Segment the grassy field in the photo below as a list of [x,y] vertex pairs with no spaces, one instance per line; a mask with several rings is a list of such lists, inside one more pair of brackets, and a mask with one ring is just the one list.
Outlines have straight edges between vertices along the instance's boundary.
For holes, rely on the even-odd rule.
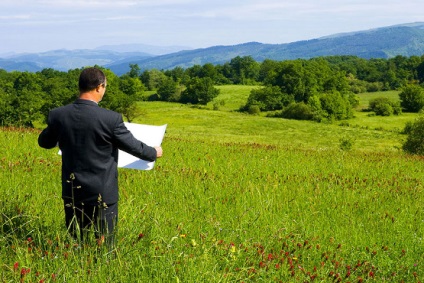
[[[0,130],[0,146],[5,149],[0,155],[0,271],[2,282],[420,282],[424,279],[423,210],[423,157],[405,155],[400,149],[403,137],[398,131],[405,121],[412,120],[417,116],[408,114],[383,118],[369,117],[359,110],[354,119],[336,124],[325,124],[246,115],[236,111],[248,95],[251,87],[220,86],[221,93],[217,100],[226,102],[215,111],[212,103],[204,107],[158,102],[143,102],[139,104],[145,114],[134,122],[157,125],[169,124],[163,145],[164,155],[152,171],[120,170],[120,212],[117,257],[111,259],[97,243],[82,245],[69,241],[63,222],[62,202],[60,196],[60,157],[55,150],[43,150],[36,145],[38,130],[4,129]],[[354,142],[351,150],[340,150],[341,138]],[[370,98],[364,93],[361,102]]]

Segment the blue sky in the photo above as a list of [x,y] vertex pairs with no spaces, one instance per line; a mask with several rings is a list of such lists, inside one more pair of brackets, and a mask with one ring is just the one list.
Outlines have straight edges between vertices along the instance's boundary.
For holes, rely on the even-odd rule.
[[0,0],[0,54],[12,52],[40,52],[58,49],[90,49],[104,45],[130,44],[134,43],[161,46],[185,46],[193,48],[200,48],[218,45],[231,45],[254,41],[265,43],[287,43],[300,40],[305,40],[338,33],[356,31],[412,22],[424,22],[424,1],[419,0],[242,0],[21,0]]

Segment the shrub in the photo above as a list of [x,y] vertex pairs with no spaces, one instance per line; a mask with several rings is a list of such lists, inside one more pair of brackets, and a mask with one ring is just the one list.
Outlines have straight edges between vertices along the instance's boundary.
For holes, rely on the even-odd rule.
[[180,90],[177,83],[172,78],[168,77],[167,77],[163,79],[163,80],[159,85],[157,91],[157,95],[159,100],[166,101],[174,102],[179,100],[181,95]]
[[408,152],[413,154],[424,155],[424,116],[420,116],[415,122],[411,123],[407,123],[403,132],[407,134],[408,135],[406,140],[402,147],[404,151]]
[[281,113],[281,117],[289,119],[304,120],[312,120],[313,117],[313,113],[311,107],[303,102],[298,102],[300,103],[293,103],[289,105],[285,108],[283,110]]
[[250,105],[248,109],[248,113],[254,115],[256,115],[260,113],[261,111],[259,106],[257,105]]
[[287,94],[281,92],[280,88],[277,86],[268,86],[256,89],[252,89],[248,98],[246,105],[241,109],[249,111],[250,106],[254,105],[258,106],[261,111],[266,111],[281,110],[285,106],[294,101],[294,97]]
[[339,140],[340,143],[339,146],[341,150],[346,151],[351,150],[354,144],[354,140],[352,138],[346,137],[344,137]]
[[352,106],[350,102],[349,97],[338,92],[335,91],[331,93],[327,93],[320,95],[320,99],[322,111],[326,113],[325,118],[332,120],[339,120],[351,118],[353,115]]
[[399,97],[401,101],[401,105],[404,109],[405,111],[414,112],[419,112],[424,106],[424,89],[418,85],[412,85],[412,84],[406,86],[399,95]]
[[205,105],[209,102],[213,100],[219,94],[219,90],[214,87],[213,82],[210,78],[206,77],[207,78],[193,78],[187,83],[186,88],[182,93],[180,98],[180,102],[184,103],[188,103]]
[[376,115],[385,116],[389,116],[393,114],[397,115],[401,114],[402,111],[399,102],[393,101],[386,97],[378,97],[374,99],[372,99],[369,103],[369,110],[373,111]]
[[370,82],[369,84],[368,82],[366,86],[367,92],[374,92],[381,91],[383,88],[383,84],[380,82]]

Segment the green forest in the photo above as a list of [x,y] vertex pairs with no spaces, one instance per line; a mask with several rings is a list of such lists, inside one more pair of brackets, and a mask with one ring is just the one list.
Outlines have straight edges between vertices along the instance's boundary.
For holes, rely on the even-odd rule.
[[[118,76],[108,69],[103,68],[108,78],[108,87],[107,94],[101,103],[103,107],[119,112],[130,122],[141,114],[135,103],[141,101],[163,101],[205,105],[212,101],[217,108],[222,101],[214,101],[220,92],[216,86],[233,84],[238,85],[255,85],[246,101],[238,109],[251,114],[260,114],[272,117],[323,122],[330,122],[352,118],[359,101],[356,94],[361,93],[395,90],[400,91],[399,100],[391,100],[386,97],[378,97],[370,101],[368,110],[376,115],[388,116],[401,114],[403,112],[419,112],[424,106],[424,56],[398,56],[388,59],[364,59],[354,56],[335,56],[281,61],[267,60],[259,63],[249,56],[241,57],[237,56],[223,65],[206,64],[193,66],[186,69],[179,67],[169,70],[160,70],[154,69],[142,71],[137,64],[130,64],[130,71],[123,75]],[[34,123],[44,123],[50,109],[69,103],[74,100],[78,93],[77,82],[81,69],[75,69],[65,72],[52,69],[44,69],[37,73],[0,70],[0,123],[4,126],[34,127]]]

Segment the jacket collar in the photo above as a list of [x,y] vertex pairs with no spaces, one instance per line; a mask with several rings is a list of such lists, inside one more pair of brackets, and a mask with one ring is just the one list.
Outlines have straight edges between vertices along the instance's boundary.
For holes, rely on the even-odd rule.
[[74,103],[77,104],[95,105],[97,106],[99,104],[94,101],[85,99],[83,99],[77,98]]

